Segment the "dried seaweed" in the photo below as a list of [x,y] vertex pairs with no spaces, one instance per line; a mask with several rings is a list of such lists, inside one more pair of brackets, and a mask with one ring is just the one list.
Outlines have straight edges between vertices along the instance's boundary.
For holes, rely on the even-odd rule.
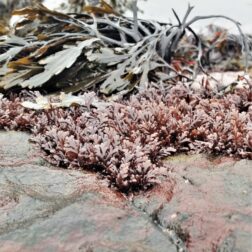
[[[136,5],[133,19],[125,17],[115,12],[112,7],[102,0],[99,6],[86,7],[86,12],[82,14],[66,14],[50,10],[42,5],[38,5],[14,11],[13,14],[24,17],[15,27],[14,34],[0,38],[0,51],[2,55],[0,59],[0,88],[4,90],[15,87],[41,88],[48,91],[63,90],[67,92],[74,92],[99,87],[99,91],[107,96],[117,92],[124,94],[136,89],[141,90],[150,86],[153,81],[169,88],[179,80],[190,86],[195,76],[200,71],[204,71],[204,67],[216,67],[216,60],[213,56],[215,51],[221,51],[234,38],[227,35],[224,31],[210,41],[202,36],[196,34],[190,27],[193,23],[203,19],[216,17],[228,19],[236,25],[240,34],[233,42],[238,51],[238,58],[242,58],[242,54],[245,53],[245,64],[241,63],[240,68],[245,70],[249,67],[251,58],[251,50],[249,38],[243,34],[239,23],[232,19],[224,16],[202,16],[188,19],[193,7],[189,6],[187,11],[182,21],[177,16],[178,24],[162,24],[158,22],[138,19]],[[237,53],[229,58],[237,58]]]

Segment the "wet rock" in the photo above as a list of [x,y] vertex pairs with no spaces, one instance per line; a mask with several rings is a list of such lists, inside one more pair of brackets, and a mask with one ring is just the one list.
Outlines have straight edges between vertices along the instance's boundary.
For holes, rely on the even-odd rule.
[[[179,248],[191,251],[233,251],[248,252],[252,250],[252,214],[251,210],[252,188],[252,161],[246,160],[235,161],[234,159],[221,157],[212,159],[204,155],[195,155],[191,156],[181,155],[167,160],[167,165],[171,166],[171,172],[170,176],[174,179],[174,186],[168,187],[162,184],[160,190],[162,194],[154,192],[148,192],[148,197],[145,195],[136,196],[133,202],[136,207],[147,212],[151,217],[155,212],[155,220],[163,230],[169,233],[177,243]],[[165,191],[169,195],[170,201],[164,198]]]
[[38,151],[35,147],[35,146],[30,144],[29,141],[30,135],[26,133],[20,132],[10,131],[8,132],[4,131],[0,131],[0,166],[2,167],[7,166],[11,167],[11,166],[15,167],[16,166],[17,167],[24,164],[42,164],[46,165],[46,164],[40,156],[39,157]]
[[0,242],[1,252],[30,251],[112,251],[133,251],[137,252],[146,251],[176,251],[176,247],[165,233],[153,223],[151,218],[133,206],[120,194],[108,188],[106,181],[102,181],[97,178],[96,174],[73,170],[66,170],[52,167],[41,161],[33,147],[28,141],[29,135],[18,132],[0,132]]

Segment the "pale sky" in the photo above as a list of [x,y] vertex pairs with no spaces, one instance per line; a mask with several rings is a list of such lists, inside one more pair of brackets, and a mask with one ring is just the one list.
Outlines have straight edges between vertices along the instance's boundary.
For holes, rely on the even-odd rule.
[[[189,0],[172,0],[174,1],[166,0],[146,0],[148,1],[139,0],[138,3],[139,7],[145,12],[141,17],[152,19],[157,19],[164,22],[168,22],[172,19],[173,15],[171,8],[174,8],[179,15],[179,17],[183,17],[189,3],[195,7],[192,13],[192,17],[197,15],[201,15],[220,14],[228,16],[241,22],[243,26],[244,30],[252,32],[252,0]],[[217,20],[211,20],[217,23],[221,23],[229,26],[228,22],[219,19]],[[199,22],[198,26],[202,25],[202,22]]]

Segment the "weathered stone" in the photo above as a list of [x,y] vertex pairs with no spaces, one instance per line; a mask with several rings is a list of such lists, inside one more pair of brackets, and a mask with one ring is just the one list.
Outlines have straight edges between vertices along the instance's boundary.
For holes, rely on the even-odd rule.
[[35,147],[29,143],[29,138],[32,136],[26,133],[11,131],[8,132],[4,131],[0,131],[0,166],[2,167],[6,166],[7,167],[15,166],[17,167],[24,164],[32,164],[30,163],[37,164],[47,164],[39,157],[38,152]]
[[[134,205],[153,216],[154,212],[156,222],[165,230],[171,234],[180,243],[179,247],[183,248],[187,247],[191,251],[235,251],[248,252],[252,250],[252,214],[251,210],[252,196],[252,161],[245,160],[237,161],[231,158],[222,158],[210,159],[206,156],[202,155],[195,155],[191,156],[181,155],[167,160],[167,164],[172,168],[171,177],[173,177],[175,182],[175,186],[167,190],[167,186],[160,190],[164,193],[166,190],[168,196],[172,194],[171,200],[167,201],[163,196],[157,193],[148,192],[148,198],[144,195],[140,195],[134,199]],[[148,209],[152,209],[150,213]]]

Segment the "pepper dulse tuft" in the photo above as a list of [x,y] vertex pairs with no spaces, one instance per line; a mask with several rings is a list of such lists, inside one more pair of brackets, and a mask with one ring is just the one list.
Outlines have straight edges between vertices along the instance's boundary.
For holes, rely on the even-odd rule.
[[53,108],[38,110],[27,109],[22,106],[22,102],[28,99],[33,101],[36,95],[32,92],[20,94],[19,96],[4,97],[0,98],[0,129],[23,130],[33,133],[32,141],[38,145],[44,158],[52,164],[65,168],[69,168],[94,170],[109,180],[111,186],[118,188],[122,192],[129,192],[148,189],[159,182],[160,177],[165,176],[169,168],[164,165],[163,158],[180,153],[207,153],[217,155],[226,155],[241,158],[252,159],[252,90],[251,85],[247,88],[235,89],[231,92],[220,96],[205,92],[195,92],[178,84],[165,93],[155,89],[150,89],[131,96],[128,100],[110,101],[106,106],[100,105],[103,101],[92,92],[85,93],[78,97],[84,100],[82,106],[77,105],[66,108]]

